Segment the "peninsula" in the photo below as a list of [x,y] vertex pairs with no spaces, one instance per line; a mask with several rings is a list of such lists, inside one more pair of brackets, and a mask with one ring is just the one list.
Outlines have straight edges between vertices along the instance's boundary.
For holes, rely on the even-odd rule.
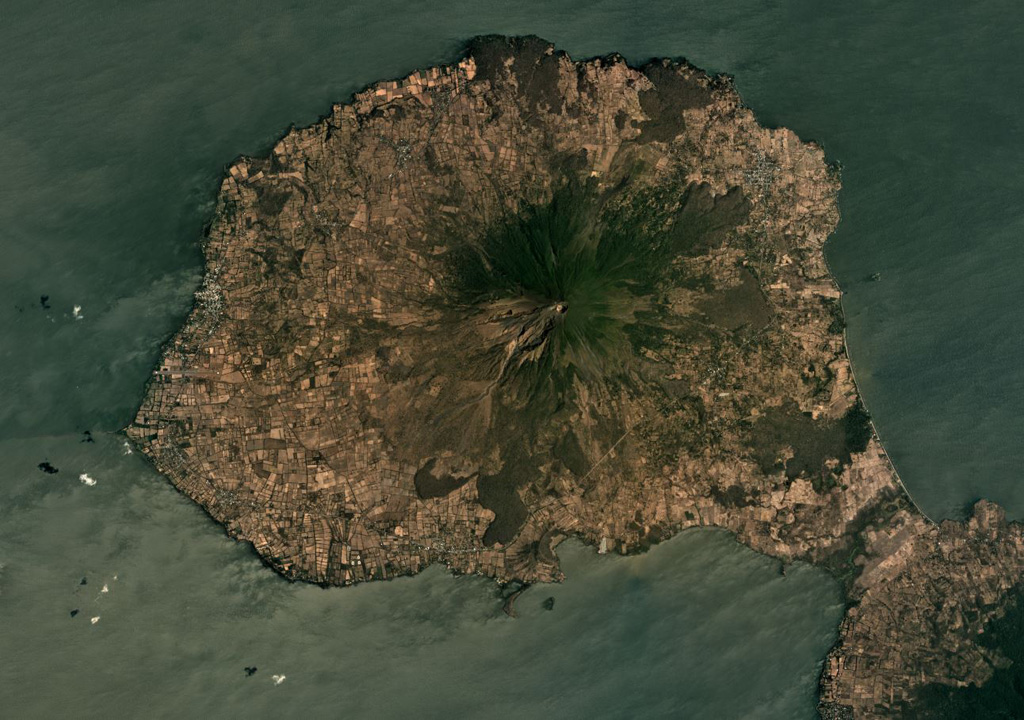
[[511,583],[558,580],[558,543],[575,535],[605,551],[631,554],[693,526],[721,526],[761,554],[824,565],[842,582],[850,605],[821,679],[820,714],[826,718],[912,717],[941,690],[983,686],[1010,661],[983,634],[1017,605],[1017,578],[1024,563],[1024,533],[994,506],[981,501],[969,521],[935,524],[918,511],[899,480],[858,397],[845,347],[841,294],[824,262],[823,245],[838,222],[839,177],[820,149],[786,129],[762,128],[725,76],[712,77],[682,61],[658,60],[636,68],[617,55],[576,62],[538,38],[485,37],[473,40],[461,61],[371,86],[309,127],[289,131],[266,157],[240,159],[228,168],[204,244],[206,274],[186,325],[168,343],[128,436],[178,488],[288,578],[338,586],[411,574],[433,563]]

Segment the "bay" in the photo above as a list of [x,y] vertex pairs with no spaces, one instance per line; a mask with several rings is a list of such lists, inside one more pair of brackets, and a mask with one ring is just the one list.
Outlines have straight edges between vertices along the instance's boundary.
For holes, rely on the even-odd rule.
[[[248,547],[228,539],[136,456],[124,456],[120,438],[105,436],[88,445],[75,436],[0,445],[21,476],[5,483],[0,524],[0,614],[6,621],[0,636],[0,698],[6,717],[292,717],[298,708],[308,717],[422,718],[477,717],[811,717],[820,659],[832,643],[843,603],[826,573],[803,564],[780,576],[778,563],[741,547],[724,531],[690,531],[638,557],[608,557],[570,541],[560,549],[568,579],[564,584],[531,586],[517,601],[518,619],[505,616],[495,582],[480,577],[454,577],[438,566],[416,577],[341,589],[288,583],[260,563]],[[42,450],[61,471],[40,481],[33,460]],[[77,473],[87,470],[96,485],[82,485]]]

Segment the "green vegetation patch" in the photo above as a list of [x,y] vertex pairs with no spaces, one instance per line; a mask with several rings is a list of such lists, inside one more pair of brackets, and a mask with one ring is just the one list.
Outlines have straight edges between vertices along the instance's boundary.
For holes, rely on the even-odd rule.
[[683,115],[684,110],[704,107],[711,103],[711,90],[695,78],[687,75],[681,67],[666,61],[658,61],[645,67],[641,70],[653,84],[652,88],[639,94],[642,109],[649,119],[643,123],[640,142],[650,142],[654,141],[669,142],[682,132],[685,126]]
[[[608,191],[592,180],[578,181],[571,169],[546,203],[527,206],[495,223],[478,237],[462,237],[459,229],[448,229],[449,249],[445,256],[443,312],[453,325],[450,334],[481,345],[459,347],[458,376],[486,385],[494,398],[491,440],[506,453],[511,444],[543,451],[548,442],[551,454],[578,477],[591,469],[578,437],[570,432],[556,441],[538,441],[535,428],[549,426],[553,415],[570,412],[580,397],[615,397],[622,392],[643,392],[637,360],[642,353],[684,340],[692,325],[671,314],[664,292],[689,278],[681,259],[719,247],[747,217],[749,205],[737,189],[716,198],[707,186],[670,182],[657,188],[633,187],[634,174]],[[485,538],[490,542],[510,542],[526,519],[526,510],[515,488],[536,478],[536,465],[520,451],[503,458],[503,471],[478,481],[480,503],[497,514]],[[761,322],[765,313],[756,283],[728,295],[722,309],[748,322]],[[667,426],[656,429],[657,445],[667,450],[682,448],[690,433],[679,437]],[[419,490],[432,494],[454,484],[426,473],[416,481]]]
[[[764,473],[769,474],[784,468],[787,478],[794,479],[803,475],[815,480],[817,489],[826,489],[831,486],[826,462],[831,459],[838,460],[840,466],[849,465],[852,454],[865,451],[872,432],[869,416],[859,402],[839,420],[819,421],[800,411],[795,402],[790,402],[768,409],[752,427],[747,439],[752,457]],[[791,447],[794,455],[783,465],[781,461],[783,450]]]
[[505,454],[503,467],[499,472],[493,475],[481,477],[478,482],[478,495],[480,504],[495,513],[495,518],[490,524],[484,534],[483,541],[486,545],[493,545],[497,543],[508,544],[517,536],[528,515],[527,509],[517,491],[519,487],[537,476],[538,470],[536,466],[518,445],[513,445]]
[[940,683],[930,683],[919,689],[913,698],[899,709],[901,717],[911,720],[930,718],[958,718],[964,720],[1010,718],[1024,718],[1024,598],[1019,587],[1015,590],[1016,600],[1004,616],[987,624],[978,641],[982,646],[1000,653],[1010,661],[1009,667],[996,667],[992,678],[980,687],[972,685],[958,688]]
[[740,285],[712,294],[700,304],[701,311],[715,325],[725,330],[736,331],[744,328],[755,331],[763,329],[771,321],[771,311],[757,280],[748,270],[742,270]]
[[446,474],[435,474],[434,469],[436,462],[436,458],[431,458],[414,474],[414,483],[419,497],[425,498],[443,497],[466,484],[472,478],[468,476],[461,478]]
[[575,432],[570,428],[552,448],[552,455],[557,459],[571,472],[578,477],[584,476],[588,469],[588,462]]
[[598,382],[624,375],[638,340],[657,344],[667,331],[656,294],[660,286],[681,281],[675,258],[719,245],[725,234],[745,219],[750,208],[738,190],[715,200],[707,186],[674,186],[630,194],[620,190],[611,194],[600,194],[593,183],[567,181],[546,205],[532,206],[494,226],[480,241],[459,243],[448,255],[451,298],[462,308],[507,315],[509,323],[526,329],[536,347],[543,346],[530,363],[517,363],[515,371],[501,380],[528,388],[530,393],[553,388],[559,396],[576,376]]

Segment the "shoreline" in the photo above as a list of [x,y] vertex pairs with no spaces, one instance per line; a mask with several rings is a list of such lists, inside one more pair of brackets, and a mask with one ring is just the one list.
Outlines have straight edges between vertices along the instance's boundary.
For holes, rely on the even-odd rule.
[[845,306],[845,297],[846,293],[842,288],[828,258],[827,247],[835,233],[834,229],[823,245],[822,252],[823,258],[831,280],[834,286],[839,293],[839,305],[843,320],[843,347],[850,370],[851,381],[858,397],[868,414],[868,419],[873,435],[882,451],[893,475],[903,492],[914,508],[924,519],[936,527],[939,523],[929,516],[919,505],[905,484],[886,446],[879,433],[856,376],[856,369],[849,349],[847,312]]

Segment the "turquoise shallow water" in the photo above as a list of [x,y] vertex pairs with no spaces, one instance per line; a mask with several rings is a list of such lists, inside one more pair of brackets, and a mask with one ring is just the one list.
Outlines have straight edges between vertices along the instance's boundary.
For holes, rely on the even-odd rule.
[[[1010,0],[939,6],[921,1],[823,5],[809,0],[694,2],[359,2],[156,2],[73,4],[15,0],[0,10],[0,259],[0,605],[0,705],[13,717],[183,717],[205,712],[224,717],[272,717],[307,708],[313,717],[467,716],[513,711],[523,717],[812,717],[816,675],[840,614],[837,587],[822,573],[803,567],[780,579],[772,564],[716,533],[690,533],[638,559],[600,558],[581,548],[566,549],[567,584],[524,594],[520,620],[505,620],[489,583],[432,571],[417,579],[341,591],[286,585],[218,530],[109,434],[128,422],[161,343],[183,318],[199,278],[198,238],[224,165],[237,154],[263,152],[290,123],[306,123],[365,83],[452,58],[466,37],[482,32],[537,33],[579,57],[617,51],[638,62],[654,55],[683,55],[708,70],[729,72],[761,119],[823,142],[829,156],[844,165],[843,220],[827,254],[847,294],[851,350],[868,406],[910,490],[931,515],[956,515],[976,496],[990,496],[1024,518],[1021,334],[1022,184],[1024,96],[1018,55],[1024,12]],[[62,470],[52,477],[35,469],[45,458]],[[553,612],[538,609],[548,593],[558,598]],[[97,434],[96,445],[78,442],[86,428]],[[93,488],[77,482],[80,471],[98,479]],[[275,688],[270,674],[289,676]]]

